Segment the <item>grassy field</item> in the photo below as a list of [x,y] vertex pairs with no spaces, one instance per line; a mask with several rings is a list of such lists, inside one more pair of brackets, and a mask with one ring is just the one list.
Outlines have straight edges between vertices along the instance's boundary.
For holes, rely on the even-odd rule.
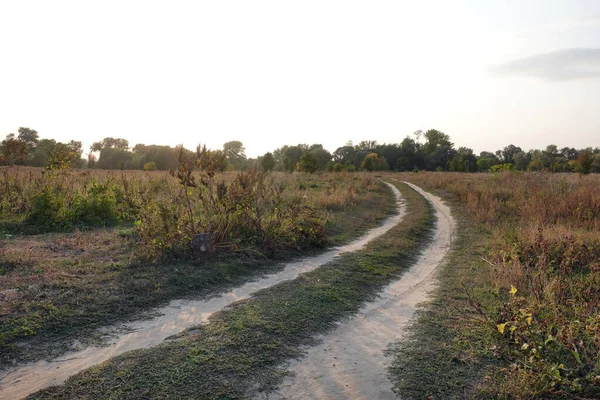
[[250,299],[238,302],[211,317],[209,323],[183,333],[177,338],[151,349],[129,352],[75,376],[63,385],[37,393],[30,398],[190,398],[198,396],[208,399],[231,399],[244,398],[276,387],[286,375],[285,361],[302,355],[302,346],[314,343],[318,334],[333,329],[338,321],[357,312],[361,305],[375,297],[382,287],[408,267],[428,240],[434,221],[429,203],[406,185],[398,184],[407,201],[407,215],[403,221],[378,240],[370,243],[365,250],[343,255],[330,263],[298,278],[260,291]]
[[[73,337],[90,342],[97,327],[140,316],[147,308],[178,297],[206,295],[237,285],[258,274],[277,269],[278,261],[317,251],[325,245],[346,242],[380,221],[393,210],[393,195],[371,174],[227,174],[217,175],[104,172],[43,175],[36,169],[2,174],[0,297],[2,362],[6,367],[14,357],[23,361],[62,352]],[[420,172],[383,175],[411,182],[444,198],[454,211],[458,235],[445,265],[437,273],[440,283],[431,300],[421,308],[406,340],[391,347],[390,377],[396,393],[405,398],[600,399],[600,177],[569,174],[518,173],[474,174]],[[427,202],[404,184],[397,184],[408,202],[405,220],[363,251],[345,255],[295,280],[276,285],[211,316],[210,322],[153,348],[130,352],[76,375],[61,386],[39,392],[31,398],[186,398],[201,393],[207,398],[242,398],[274,389],[287,374],[285,361],[301,356],[303,347],[350,315],[408,267],[430,236],[434,221]],[[192,260],[188,243],[191,235],[204,231],[215,232],[216,254],[205,261]],[[37,224],[31,210],[48,206],[47,195],[68,188],[62,202],[85,212],[66,212],[59,203],[50,215],[57,224]],[[88,214],[111,216],[115,219],[93,218]]]
[[[357,174],[317,175],[293,174],[276,174],[264,177],[279,191],[277,199],[248,190],[243,200],[248,202],[244,215],[253,215],[253,220],[245,222],[246,232],[229,231],[227,239],[216,243],[217,251],[210,259],[201,261],[192,259],[188,245],[190,232],[185,224],[186,207],[171,208],[169,216],[180,220],[180,227],[167,226],[150,235],[142,221],[159,226],[164,222],[155,213],[163,204],[182,205],[183,189],[193,200],[192,205],[203,211],[199,198],[214,186],[183,187],[176,178],[164,173],[94,171],[90,174],[76,171],[51,176],[39,169],[12,169],[3,172],[1,225],[3,230],[0,246],[0,366],[9,366],[14,360],[23,361],[59,355],[68,349],[74,338],[85,344],[100,340],[94,335],[98,327],[138,317],[150,308],[176,298],[211,294],[242,283],[253,276],[276,270],[280,261],[317,251],[324,246],[344,243],[376,225],[395,208],[392,193],[373,176]],[[85,212],[79,217],[65,214],[64,204],[49,204],[57,210],[43,217],[65,222],[51,225],[30,217],[36,206],[35,201],[60,188],[63,202],[71,202],[68,208],[81,207]],[[297,230],[296,239],[286,236],[295,246],[263,246],[267,233],[279,229]],[[236,173],[227,173],[213,178],[215,188],[223,182],[231,191],[240,187]],[[270,204],[287,207],[280,224],[276,226],[268,214]],[[320,229],[318,241],[299,230],[307,227],[306,218],[312,223],[307,228]],[[193,215],[196,226],[206,222],[201,215]],[[170,240],[169,246],[155,244],[166,237]],[[235,211],[223,209],[221,215]]]
[[452,253],[440,274],[440,285],[433,300],[423,308],[411,331],[410,340],[396,345],[393,351],[395,361],[390,371],[397,393],[406,398],[506,398],[529,399],[535,398],[588,399],[600,397],[600,240],[600,179],[596,176],[509,173],[494,175],[420,173],[402,174],[401,178],[438,193],[450,202],[459,222],[459,236]]

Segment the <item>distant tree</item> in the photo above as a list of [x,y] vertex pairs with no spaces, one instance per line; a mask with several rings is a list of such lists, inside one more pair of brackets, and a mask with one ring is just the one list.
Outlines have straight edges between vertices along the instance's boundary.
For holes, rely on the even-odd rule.
[[49,150],[49,157],[45,166],[46,170],[63,170],[65,169],[79,167],[81,158],[82,148],[81,142],[73,141],[73,140],[66,144],[62,143],[57,143],[53,150]]
[[96,157],[92,152],[88,153],[88,165],[87,165],[89,169],[92,169],[96,167],[97,159]]
[[29,165],[36,167],[44,167],[47,163],[51,153],[54,149],[58,143],[53,139],[42,139],[39,140],[35,149],[31,155],[31,157],[29,161]]
[[30,149],[28,143],[20,139],[15,137],[14,133],[10,133],[0,144],[0,150],[1,160],[4,164],[13,165],[22,165],[26,162],[29,157]]
[[353,162],[355,155],[356,151],[352,145],[345,145],[347,146],[340,147],[335,150],[333,154],[333,161],[337,163],[343,164],[347,162]]
[[405,149],[403,149],[401,145],[397,144],[385,144],[381,145],[378,145],[375,152],[381,157],[385,159],[391,169],[398,168],[398,159],[399,159],[405,156]]
[[126,139],[107,137],[100,142],[94,142],[91,147],[91,151],[96,152],[100,152],[104,149],[108,148],[112,148],[123,151],[129,151],[129,143]]
[[155,171],[156,169],[156,163],[152,161],[144,164],[143,169],[145,171]]
[[464,147],[460,147],[456,152],[450,162],[450,171],[457,172],[476,172],[478,169],[477,159],[474,154],[472,149]]
[[575,171],[581,174],[587,174],[592,172],[592,166],[594,165],[595,157],[591,148],[587,148],[579,152],[579,155],[575,169]]
[[376,149],[377,145],[377,141],[369,140],[367,141],[361,141],[357,146],[356,144],[355,149],[358,153],[359,151],[368,152],[372,152]]
[[523,171],[527,169],[530,162],[530,158],[528,154],[522,151],[521,152],[515,153],[512,158],[512,163],[518,170]]
[[503,163],[512,163],[514,154],[524,151],[521,148],[516,146],[512,144],[510,144],[502,149],[499,153],[499,157]]
[[39,139],[38,132],[32,129],[24,127],[20,127],[18,130],[18,139],[26,143],[29,147],[30,154],[34,151],[38,143]]
[[600,173],[600,152],[599,152],[594,155],[594,159],[592,163],[591,170],[590,172],[596,173]]
[[245,165],[247,160],[244,147],[242,141],[230,141],[223,144],[223,152],[225,155],[227,161],[232,165],[234,169],[238,170],[243,169]]
[[527,170],[532,171],[543,171],[546,167],[547,162],[546,162],[544,153],[540,150],[535,149],[528,152],[528,157],[530,161],[528,165]]
[[368,151],[360,150],[355,153],[355,156],[353,165],[354,165],[356,169],[359,169],[360,168],[362,163],[365,158],[369,153]]
[[274,169],[281,171],[286,169],[284,169],[283,160],[283,156],[285,152],[288,148],[289,146],[286,145],[282,147],[276,149],[272,152],[275,160],[275,165]]
[[300,158],[296,166],[296,170],[300,172],[306,172],[311,174],[317,171],[318,162],[316,157],[313,153],[309,151],[304,153]]
[[421,147],[425,155],[426,169],[431,170],[448,170],[450,161],[454,155],[455,151],[448,135],[440,131],[434,129],[430,129],[424,133],[425,143]]
[[579,153],[575,148],[574,148],[565,147],[560,150],[561,155],[567,159],[568,160],[577,160]]
[[399,145],[399,156],[396,161],[396,168],[400,171],[411,171],[416,168],[421,169],[425,169],[425,155],[420,148],[420,144],[415,140],[408,136],[407,135]]
[[379,171],[388,170],[389,166],[387,162],[384,157],[379,157],[379,155],[375,153],[369,153],[363,160],[361,164],[361,169],[369,171]]
[[481,151],[479,157],[477,160],[477,167],[479,171],[487,171],[495,165],[499,164],[501,162],[493,152]]
[[314,144],[309,148],[308,152],[312,154],[315,158],[317,162],[317,170],[325,170],[328,163],[332,160],[332,156],[330,152],[323,148],[322,144]]
[[450,149],[453,147],[453,143],[450,141],[450,137],[446,134],[440,131],[433,129],[428,129],[423,135],[426,141],[422,146],[422,148],[426,155],[429,155],[442,149]]
[[267,151],[262,158],[261,162],[261,166],[264,171],[272,171],[275,166],[275,159],[272,153],[268,152]]
[[118,169],[122,170],[131,168],[131,162],[133,158],[133,153],[127,151],[112,147],[104,147],[100,152],[99,160],[97,164],[99,168],[104,169]]
[[307,147],[306,145],[297,145],[286,148],[282,159],[283,165],[283,169],[288,172],[292,172],[296,169],[296,165],[299,161]]

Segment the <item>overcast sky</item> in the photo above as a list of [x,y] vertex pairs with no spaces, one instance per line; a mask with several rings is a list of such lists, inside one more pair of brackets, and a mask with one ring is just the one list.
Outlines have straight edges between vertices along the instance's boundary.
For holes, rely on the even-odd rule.
[[251,158],[285,144],[320,143],[332,151],[350,141],[398,142],[416,130],[435,128],[450,135],[455,145],[493,151],[512,143],[525,149],[541,148],[549,144],[578,147],[600,146],[600,0],[528,1],[281,1],[24,1],[0,0],[0,138],[24,125],[37,130],[45,138],[82,140],[86,147],[107,136],[127,138],[132,146],[137,143],[194,146],[200,142],[217,149],[228,140],[242,140]]

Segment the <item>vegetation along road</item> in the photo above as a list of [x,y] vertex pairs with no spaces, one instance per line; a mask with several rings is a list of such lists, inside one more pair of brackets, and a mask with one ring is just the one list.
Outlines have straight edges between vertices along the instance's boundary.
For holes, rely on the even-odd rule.
[[434,218],[431,207],[421,196],[407,186],[398,183],[406,201],[406,214],[401,224],[397,224],[400,217],[383,229],[388,231],[377,240],[369,242],[362,250],[341,254],[330,262],[298,277],[259,291],[249,299],[236,302],[229,307],[212,315],[208,322],[152,348],[125,353],[75,376],[63,384],[34,394],[32,398],[138,398],[191,397],[220,398],[233,398],[246,397],[274,390],[288,374],[284,363],[303,354],[305,348],[342,321],[358,312],[367,302],[375,300],[379,292],[411,266],[418,257],[424,243],[431,239],[434,226]]

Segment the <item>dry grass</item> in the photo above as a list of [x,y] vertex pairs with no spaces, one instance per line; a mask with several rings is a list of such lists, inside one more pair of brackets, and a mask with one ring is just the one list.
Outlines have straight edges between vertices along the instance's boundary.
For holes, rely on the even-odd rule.
[[[48,355],[42,348],[47,343],[86,336],[96,327],[133,317],[148,308],[175,297],[208,294],[242,282],[252,276],[277,267],[274,261],[228,253],[224,249],[200,267],[189,259],[165,259],[158,263],[141,261],[146,250],[133,223],[125,221],[113,228],[86,227],[68,232],[53,232],[40,234],[22,233],[23,223],[12,212],[0,213],[0,229],[5,228],[0,243],[0,365],[13,358],[34,359]],[[287,203],[296,202],[310,207],[323,218],[330,243],[339,244],[355,237],[376,224],[393,209],[393,195],[371,176],[358,174],[330,174],[316,175],[276,173],[272,175],[273,184],[286,187],[282,193]],[[69,171],[56,178],[64,181],[66,186],[74,191],[81,190],[92,182],[109,182],[117,189],[128,194],[136,207],[150,202],[163,203],[182,191],[178,181],[164,172],[120,171],[92,171],[88,174],[78,171]],[[0,187],[5,176],[9,176],[11,193],[21,193],[13,198],[0,188],[0,199],[4,205],[24,194],[34,192],[49,178],[41,169],[21,168],[0,173]],[[228,172],[216,176],[216,181],[234,182],[237,174]],[[294,249],[276,254],[279,261],[303,253]],[[22,341],[26,341],[31,344],[22,348]]]
[[461,205],[474,221],[484,225],[492,232],[493,245],[485,259],[493,267],[488,271],[487,296],[501,300],[500,305],[491,310],[480,310],[498,341],[499,353],[510,362],[511,367],[500,370],[494,379],[490,379],[480,387],[484,396],[516,398],[552,397],[568,398],[600,396],[600,248],[600,176],[594,175],[523,173],[481,174],[420,173],[403,175],[404,179],[442,192]]

